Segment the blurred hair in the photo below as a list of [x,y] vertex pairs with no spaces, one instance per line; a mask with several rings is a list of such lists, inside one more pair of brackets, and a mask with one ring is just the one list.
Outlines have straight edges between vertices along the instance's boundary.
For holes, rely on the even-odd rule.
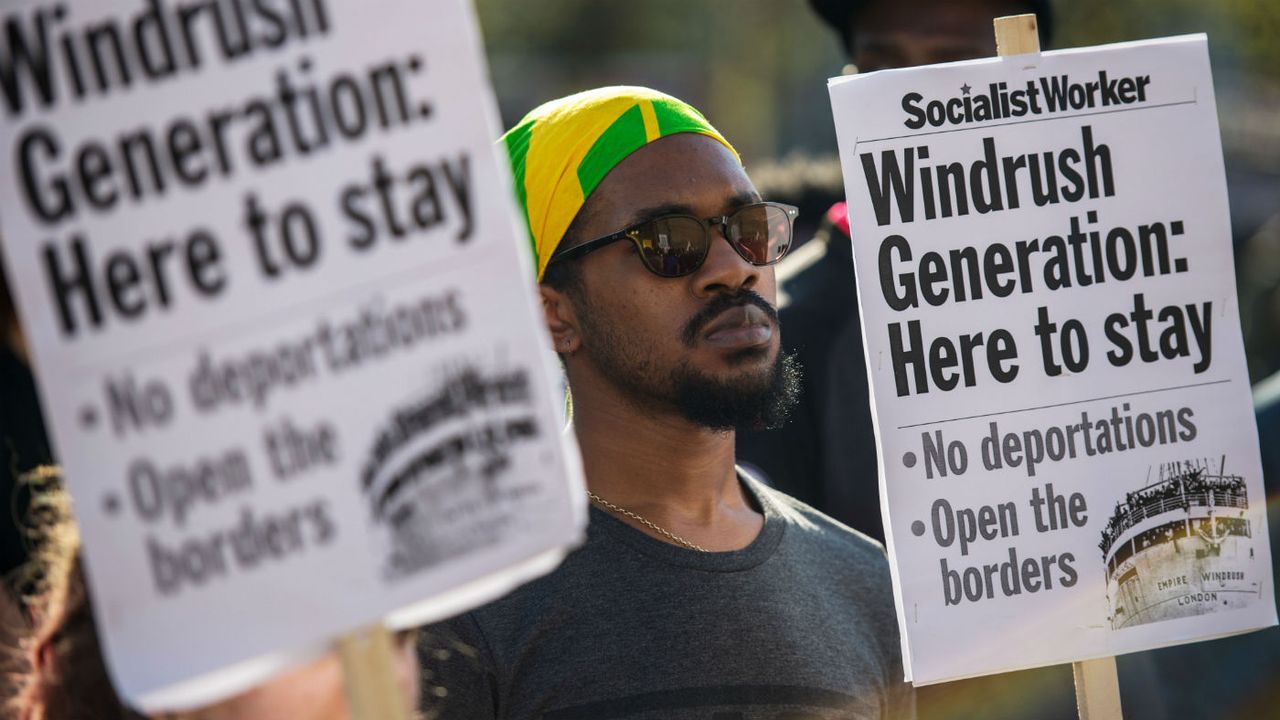
[[7,651],[12,655],[5,664],[17,672],[10,683],[12,696],[3,704],[7,715],[23,720],[134,720],[144,717],[125,708],[114,689],[105,666],[90,603],[80,553],[80,538],[70,512],[70,499],[60,485],[61,471],[46,465],[22,476],[20,482],[34,486],[30,515],[34,554],[19,583],[32,593],[22,601],[31,619],[26,628],[14,628],[7,617],[3,632]]
[[[817,15],[836,32],[848,57],[852,60],[855,51],[852,41],[857,14],[876,1],[890,2],[894,0],[809,0],[809,4]],[[1053,34],[1053,12],[1050,0],[1009,0],[1009,4],[1022,4],[1027,12],[1036,14],[1038,31],[1042,45],[1046,48],[1050,47]],[[938,0],[938,2],[956,2],[959,0]]]

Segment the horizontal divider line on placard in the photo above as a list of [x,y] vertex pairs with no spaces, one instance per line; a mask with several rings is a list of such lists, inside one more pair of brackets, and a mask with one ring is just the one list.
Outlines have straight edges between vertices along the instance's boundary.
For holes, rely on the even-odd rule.
[[1196,104],[1199,100],[1194,99],[1159,104],[1073,114],[989,124],[966,127],[907,134],[881,138],[858,140],[854,146],[872,143],[909,138],[915,138],[948,133],[981,130],[1031,123],[1071,119],[1100,115],[1163,108],[1191,104]]
[[1209,386],[1232,382],[1230,378],[1218,380],[1146,390],[1051,404],[993,412],[897,426],[899,430],[958,421],[1003,415],[1045,409],[1075,405],[1106,400],[1184,389]]
[[493,254],[506,251],[497,243],[488,248],[460,253],[451,257],[433,261],[435,267],[419,264],[370,277],[314,297],[304,299],[249,317],[243,317],[189,333],[170,336],[159,342],[133,347],[126,351],[105,357],[98,356],[95,360],[51,368],[52,372],[77,374],[124,365],[144,365],[184,350],[195,344],[251,332],[260,328],[270,327],[283,319],[303,314],[305,309],[336,305],[340,300],[376,289],[392,290],[413,283],[422,283],[449,272],[454,272],[490,259]]

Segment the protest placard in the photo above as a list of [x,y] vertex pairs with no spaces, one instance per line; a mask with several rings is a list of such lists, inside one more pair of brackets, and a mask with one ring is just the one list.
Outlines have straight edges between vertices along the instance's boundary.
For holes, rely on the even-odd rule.
[[908,676],[918,684],[1100,657],[1267,627],[1276,621],[1260,463],[1237,312],[1224,175],[1206,38],[1195,36],[880,72],[831,80],[830,89],[850,210],[856,274],[881,466],[881,495]]
[[519,227],[508,173],[493,144],[499,128],[473,11],[466,2],[211,1],[117,0],[96,3],[26,2],[5,7],[0,82],[5,113],[0,139],[4,260],[34,357],[44,408],[75,503],[99,630],[118,690],[143,709],[197,705],[242,689],[326,646],[334,635],[388,617],[398,626],[434,620],[478,604],[553,566],[586,525],[580,463],[558,420],[553,357],[542,330],[526,236]]

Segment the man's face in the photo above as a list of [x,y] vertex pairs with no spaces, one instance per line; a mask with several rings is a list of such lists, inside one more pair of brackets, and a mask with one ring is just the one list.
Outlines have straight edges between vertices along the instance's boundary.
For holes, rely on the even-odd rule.
[[[673,411],[700,425],[725,431],[736,426],[765,426],[780,423],[794,395],[795,368],[781,360],[773,267],[751,266],[725,241],[720,226],[714,226],[706,262],[691,275],[666,279],[647,270],[630,241],[619,241],[571,262],[581,263],[582,287],[571,296],[579,326],[581,353],[569,361],[589,363],[631,403],[645,409]],[[573,242],[590,240],[665,214],[686,214],[705,219],[726,214],[761,199],[732,153],[714,139],[694,134],[678,134],[657,140],[636,151],[611,171],[592,194],[575,226]]]
[[996,52],[992,21],[995,17],[1026,12],[1021,3],[1004,0],[876,0],[855,16],[852,38],[855,55],[853,59],[860,72],[964,60],[995,56]]

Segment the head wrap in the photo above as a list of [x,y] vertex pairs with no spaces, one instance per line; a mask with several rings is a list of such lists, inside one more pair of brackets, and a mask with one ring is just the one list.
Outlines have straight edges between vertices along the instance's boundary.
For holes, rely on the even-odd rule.
[[533,110],[501,138],[510,158],[518,204],[524,213],[535,257],[538,281],[542,279],[546,266],[582,205],[609,171],[637,149],[662,137],[680,133],[699,133],[717,140],[737,156],[737,152],[695,108],[673,97],[642,87],[605,87],[550,101]]

